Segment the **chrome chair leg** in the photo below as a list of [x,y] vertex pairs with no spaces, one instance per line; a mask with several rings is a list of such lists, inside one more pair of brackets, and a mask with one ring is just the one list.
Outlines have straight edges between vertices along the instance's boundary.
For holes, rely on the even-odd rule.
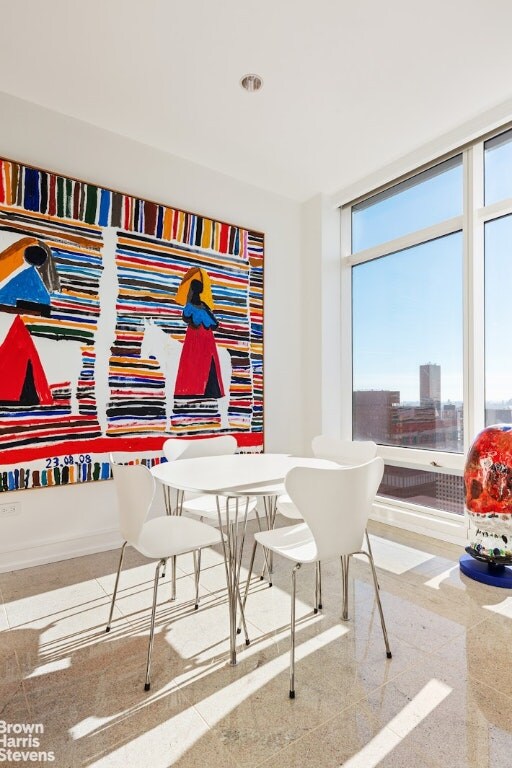
[[194,562],[195,584],[195,610],[197,610],[199,606],[199,584],[200,580],[201,560],[201,549],[193,552]]
[[302,565],[298,562],[292,570],[291,612],[291,636],[290,659],[290,679],[289,696],[291,699],[295,698],[295,686],[294,682],[295,678],[295,621],[296,587],[296,574]]
[[[167,515],[174,516],[181,516],[184,500],[184,491],[176,490],[176,504],[173,509],[171,495],[171,488],[167,486],[164,486],[164,497],[166,512]],[[176,600],[176,557],[173,558],[172,584],[171,601]],[[166,562],[161,573],[161,578],[165,578],[166,572]]]
[[[163,580],[164,577],[165,579],[166,571],[167,560],[165,560],[160,576]],[[165,490],[165,485],[164,488]]]
[[[368,552],[373,562],[373,554],[369,537],[368,531],[366,528],[365,531],[367,546]],[[380,586],[377,581],[377,585],[380,590]]]
[[386,626],[379,593],[379,589],[376,571],[373,556],[368,552],[361,551],[359,554],[363,554],[368,558],[371,568],[374,586],[376,600],[380,616],[382,630],[386,649],[386,655],[388,659],[392,658],[392,654],[390,649]]
[[314,613],[317,614],[319,609],[322,609],[322,602],[321,579],[321,564],[318,560],[315,565],[316,567],[315,590],[315,604]]
[[165,510],[167,515],[173,515],[174,513],[171,493],[172,489],[169,486],[163,485],[163,490]]
[[241,634],[241,627],[243,627],[245,636],[245,643],[247,646],[250,645],[250,640],[248,634],[248,630],[245,617],[245,611],[240,592],[238,584],[237,587],[237,600],[240,611],[240,619],[239,624],[236,630],[236,634]]
[[171,584],[171,601],[176,601],[176,579],[177,581],[176,573],[177,557],[175,554],[171,559],[171,567],[172,571]]
[[[267,511],[267,526],[268,530],[273,530],[275,526],[275,520],[277,513],[277,496],[271,496],[269,497],[264,497],[264,504]],[[273,566],[273,552],[270,550],[268,554],[269,580],[269,585],[272,586],[272,575],[274,571]]]
[[[244,595],[243,603],[244,607],[247,599],[247,595],[253,570],[255,557],[257,546],[257,542],[255,539],[253,547],[250,564]],[[268,561],[268,554],[266,548],[262,547],[264,559],[264,563],[261,575],[260,576],[260,580],[264,579],[265,568],[267,570],[269,577],[269,588],[272,584],[270,573],[270,569]],[[262,529],[261,520],[257,509],[255,509],[255,514],[258,526],[258,529],[261,533]]]
[[[244,596],[241,603],[241,615],[245,614],[245,608],[247,600],[250,582],[252,575],[254,564],[255,557],[257,546],[257,541],[255,540],[253,545],[246,583],[244,591]],[[240,621],[237,630],[237,634],[241,634],[241,624]]]
[[349,572],[349,556],[344,554],[341,558],[342,576],[343,604],[342,615],[342,619],[347,622],[348,619],[348,594]]
[[[268,575],[269,587],[271,587],[272,583],[271,568],[269,558],[270,552],[268,552],[266,548],[262,547],[264,559],[264,563],[260,577],[260,580],[264,580],[265,568],[266,568]],[[260,518],[257,508],[254,509],[258,527],[259,532],[263,531]],[[257,546],[257,542],[255,540],[255,547]],[[265,511],[267,507],[265,502]],[[268,530],[268,524],[267,527]]]
[[119,560],[118,567],[112,599],[109,617],[107,625],[105,631],[108,633],[110,631],[114,608],[118,587],[119,580],[123,562],[124,554],[127,543],[126,540],[122,546]]
[[[241,538],[239,545],[238,560],[236,567],[236,584],[237,600],[240,611],[241,623],[243,627],[245,635],[245,642],[247,646],[250,644],[245,616],[245,609],[242,600],[240,590],[240,576],[243,552],[247,530],[247,521],[249,501],[249,497],[246,497],[245,511],[243,519],[244,520]],[[239,634],[237,628],[236,632]]]
[[154,586],[150,634],[148,647],[148,651],[146,673],[146,679],[144,688],[145,692],[150,690],[150,672],[151,658],[154,640],[155,618],[156,613],[157,595],[158,585],[161,567],[165,567],[165,560],[160,560],[157,564],[155,571]]

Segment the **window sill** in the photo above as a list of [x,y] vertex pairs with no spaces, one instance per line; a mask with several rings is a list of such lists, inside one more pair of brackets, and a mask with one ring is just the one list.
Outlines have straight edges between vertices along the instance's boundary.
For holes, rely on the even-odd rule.
[[468,524],[465,516],[461,516],[422,507],[410,506],[403,504],[394,504],[384,500],[377,500],[374,504],[370,518],[377,521],[413,532],[441,540],[464,547],[467,543]]

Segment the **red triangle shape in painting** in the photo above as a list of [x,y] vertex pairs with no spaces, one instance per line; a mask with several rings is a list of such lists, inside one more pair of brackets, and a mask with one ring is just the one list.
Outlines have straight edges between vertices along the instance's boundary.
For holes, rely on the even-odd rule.
[[29,372],[29,362],[31,365],[31,376],[40,405],[52,404],[53,400],[46,376],[33,340],[20,315],[16,315],[12,325],[0,347],[0,402],[24,404],[21,399],[22,394],[25,390],[26,377]]

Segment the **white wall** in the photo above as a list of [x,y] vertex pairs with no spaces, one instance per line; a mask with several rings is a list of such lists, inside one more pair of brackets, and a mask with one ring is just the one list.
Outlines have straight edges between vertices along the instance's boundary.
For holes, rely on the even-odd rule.
[[319,342],[321,326],[321,295],[322,285],[321,276],[322,268],[321,253],[322,225],[320,211],[320,197],[315,197],[303,204],[301,223],[301,265],[303,276],[301,300],[303,331],[303,369],[302,376],[306,407],[304,409],[303,418],[305,442],[309,447],[313,436],[321,431],[322,413],[321,383],[322,379],[322,350]]
[[[302,417],[302,389],[300,228],[301,206],[295,202],[244,184],[205,168],[87,124],[0,93],[0,156],[46,169],[207,216],[265,232],[265,384],[265,451],[304,451]],[[0,519],[0,571],[68,557],[117,545],[115,502],[112,482],[98,482],[83,485],[8,493],[0,497],[0,503],[20,502],[21,514]]]
[[302,280],[303,364],[304,440],[306,446],[310,446],[313,437],[321,433],[340,436],[341,430],[341,308],[340,211],[325,195],[319,195],[303,204],[301,224],[302,242]]

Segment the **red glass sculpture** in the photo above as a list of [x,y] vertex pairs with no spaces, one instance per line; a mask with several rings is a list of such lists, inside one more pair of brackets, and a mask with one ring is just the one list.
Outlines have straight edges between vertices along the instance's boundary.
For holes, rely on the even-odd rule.
[[465,509],[474,526],[469,546],[465,549],[472,557],[492,565],[504,565],[512,563],[512,424],[498,424],[485,429],[478,434],[469,451],[464,471],[465,491]]

